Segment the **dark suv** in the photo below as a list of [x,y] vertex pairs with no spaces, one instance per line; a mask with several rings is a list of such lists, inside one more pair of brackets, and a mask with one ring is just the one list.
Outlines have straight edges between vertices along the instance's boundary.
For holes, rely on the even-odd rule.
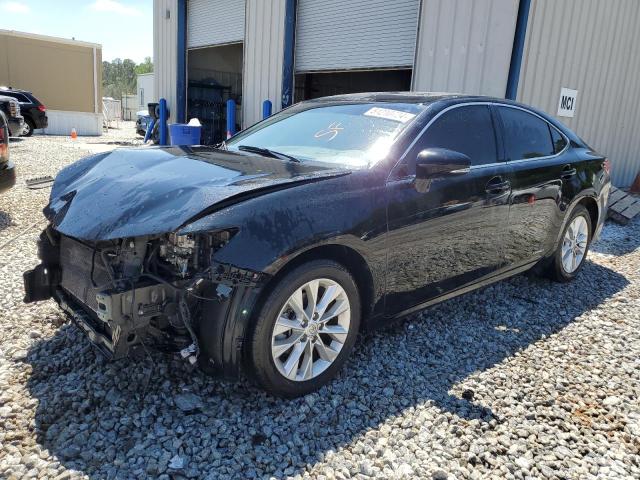
[[22,115],[20,105],[18,99],[0,94],[0,111],[4,113],[10,136],[19,137],[23,132],[25,123]]
[[46,113],[46,107],[30,92],[24,90],[0,87],[0,95],[12,97],[19,101],[21,109],[25,122],[24,129],[22,135],[27,137],[32,135],[35,129],[42,129],[48,127],[48,119]]
[[4,113],[0,110],[0,193],[12,187],[15,183],[15,169],[13,163],[10,162],[9,157],[9,137],[8,122]]

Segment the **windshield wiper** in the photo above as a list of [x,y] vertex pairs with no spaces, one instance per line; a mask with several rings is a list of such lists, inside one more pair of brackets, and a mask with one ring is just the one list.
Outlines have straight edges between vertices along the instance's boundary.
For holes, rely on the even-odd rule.
[[240,145],[238,148],[239,150],[248,152],[255,153],[273,158],[288,160],[293,162],[300,163],[301,161],[297,158],[290,155],[279,152],[265,148],[253,146],[245,145]]

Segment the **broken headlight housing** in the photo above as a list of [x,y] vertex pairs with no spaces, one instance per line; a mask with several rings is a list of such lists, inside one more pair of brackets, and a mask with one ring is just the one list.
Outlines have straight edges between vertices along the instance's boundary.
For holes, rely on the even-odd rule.
[[197,243],[194,235],[179,235],[176,233],[172,233],[167,236],[166,240],[160,243],[159,252],[159,257],[163,260],[171,265],[175,268],[177,274],[183,278],[187,276],[190,268],[196,266],[196,247]]
[[176,275],[182,278],[188,277],[194,272],[205,269],[210,266],[211,256],[214,252],[225,246],[232,237],[237,231],[237,229],[231,229],[205,234],[185,234],[171,233],[161,240],[158,253],[160,259],[172,266]]

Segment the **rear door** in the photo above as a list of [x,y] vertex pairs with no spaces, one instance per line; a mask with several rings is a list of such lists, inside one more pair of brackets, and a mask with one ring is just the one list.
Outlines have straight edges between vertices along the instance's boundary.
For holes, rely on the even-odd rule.
[[[510,191],[507,164],[499,160],[497,139],[489,104],[465,104],[450,107],[432,120],[391,175],[387,184],[388,204],[388,265],[386,309],[389,315],[412,307],[468,284],[493,273],[504,265],[502,245],[507,226]],[[419,152],[427,148],[445,148],[466,154],[472,161],[470,172],[459,176],[432,180],[425,192],[415,186],[415,160]]]
[[568,141],[553,125],[534,113],[516,106],[502,105],[495,107],[501,124],[505,156],[511,168],[509,179],[512,188],[509,218],[509,231],[505,244],[505,257],[507,262],[514,267],[535,261],[552,249],[563,218],[562,208],[563,200],[563,183],[570,182],[576,173],[572,154],[568,148]]

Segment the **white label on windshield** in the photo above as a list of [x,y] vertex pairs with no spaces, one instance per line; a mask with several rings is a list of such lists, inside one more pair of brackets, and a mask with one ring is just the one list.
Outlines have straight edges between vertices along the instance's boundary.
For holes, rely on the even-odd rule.
[[412,113],[396,110],[385,108],[377,107],[373,107],[364,113],[364,115],[382,118],[402,123],[405,123],[413,119],[416,115]]

